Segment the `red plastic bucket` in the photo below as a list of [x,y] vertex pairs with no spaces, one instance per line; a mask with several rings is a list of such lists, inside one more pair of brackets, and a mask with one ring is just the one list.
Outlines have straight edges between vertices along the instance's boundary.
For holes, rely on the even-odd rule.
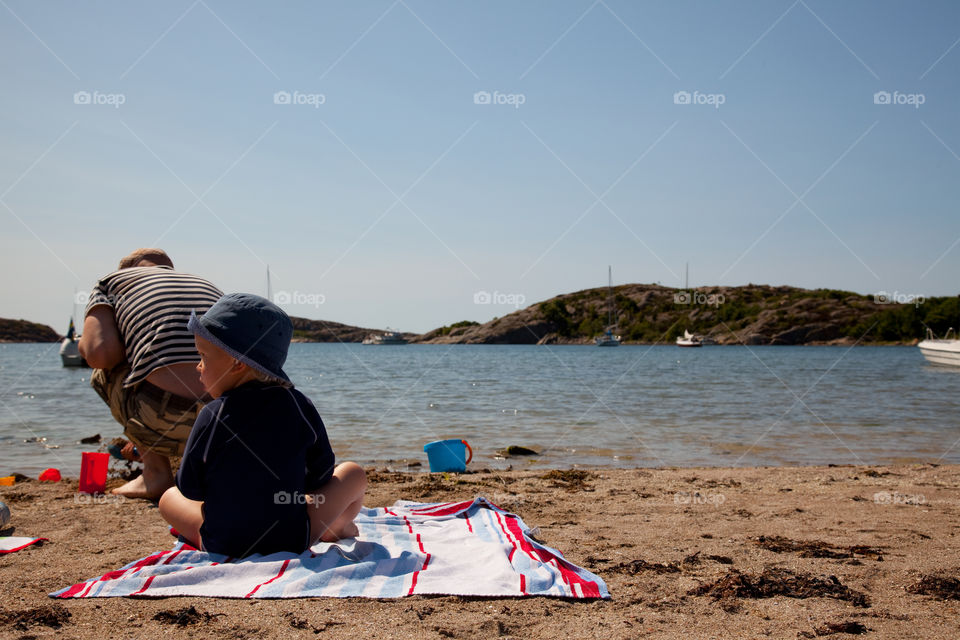
[[82,455],[79,486],[79,492],[90,494],[104,493],[106,480],[110,454],[101,452],[83,452]]

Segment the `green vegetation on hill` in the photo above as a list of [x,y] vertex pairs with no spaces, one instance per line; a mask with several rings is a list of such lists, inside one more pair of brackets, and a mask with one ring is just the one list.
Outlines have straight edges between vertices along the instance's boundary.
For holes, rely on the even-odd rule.
[[[678,303],[675,297],[685,295],[668,289],[639,302],[635,296],[618,293],[613,297],[618,331],[624,340],[643,343],[672,342],[686,330],[704,335],[734,334],[758,324],[756,334],[773,338],[804,326],[823,325],[823,335],[814,339],[831,340],[846,338],[863,342],[908,342],[924,336],[927,326],[940,336],[951,326],[960,328],[960,297],[935,297],[913,304],[877,304],[871,296],[829,289],[812,290],[747,286],[735,288],[713,288],[690,291],[687,297],[697,296],[698,300]],[[585,340],[600,334],[606,322],[606,301],[592,290],[560,297],[541,303],[539,309],[545,319],[556,325],[556,333],[565,339]],[[785,343],[795,342],[783,336]]]
[[[846,291],[828,289],[808,290],[785,286],[749,285],[738,287],[706,287],[684,291],[655,285],[632,284],[613,287],[613,313],[616,331],[624,341],[638,343],[671,343],[686,330],[708,337],[722,344],[909,343],[924,337],[928,328],[942,336],[950,326],[960,329],[960,298],[954,296],[921,299],[902,304]],[[604,331],[607,325],[609,297],[606,287],[557,296],[482,325],[472,326],[466,323],[438,329],[421,336],[420,341],[500,344],[561,343],[587,343]]]
[[455,330],[467,327],[475,326],[479,326],[479,322],[464,320],[447,325],[442,327],[438,330],[441,335],[448,335]]

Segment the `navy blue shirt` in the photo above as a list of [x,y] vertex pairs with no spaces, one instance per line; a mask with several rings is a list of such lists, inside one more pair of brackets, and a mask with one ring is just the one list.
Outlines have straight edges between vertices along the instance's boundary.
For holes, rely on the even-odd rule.
[[309,524],[304,497],[307,492],[318,489],[332,476],[335,460],[322,420],[310,400],[296,389],[256,382],[248,382],[224,393],[202,409],[190,434],[177,478],[177,485],[184,497],[203,502],[204,521],[199,532],[206,551],[237,557],[258,553],[267,554],[280,551],[301,552],[309,546]]

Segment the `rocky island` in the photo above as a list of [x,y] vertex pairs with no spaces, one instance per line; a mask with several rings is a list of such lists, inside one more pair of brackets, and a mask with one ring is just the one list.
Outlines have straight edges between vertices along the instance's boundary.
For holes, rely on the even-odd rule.
[[55,330],[48,326],[20,319],[6,319],[0,318],[0,343],[16,343],[57,342],[62,338]]
[[[650,344],[670,344],[686,330],[708,338],[719,344],[776,345],[820,344],[913,344],[924,335],[927,326],[940,335],[950,326],[960,328],[960,297],[915,298],[908,301],[883,295],[867,296],[851,292],[826,289],[811,290],[787,286],[751,285],[735,287],[716,286],[683,290],[652,284],[628,284],[612,288],[616,331],[625,343]],[[588,344],[604,330],[609,308],[607,287],[560,295],[482,324],[464,322],[427,332],[416,341],[425,343],[490,344]]]

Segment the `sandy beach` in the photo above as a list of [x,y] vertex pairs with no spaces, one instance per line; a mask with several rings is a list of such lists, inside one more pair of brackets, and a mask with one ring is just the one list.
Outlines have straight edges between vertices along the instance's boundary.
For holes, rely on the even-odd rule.
[[957,638],[960,617],[960,466],[923,465],[879,467],[725,468],[477,472],[455,475],[371,471],[367,506],[387,506],[399,498],[427,502],[468,499],[481,494],[539,529],[538,538],[604,578],[613,598],[605,601],[569,601],[545,598],[412,597],[394,600],[324,599],[250,601],[198,598],[53,600],[47,593],[98,575],[174,544],[154,505],[148,502],[78,496],[76,479],[50,484],[31,480],[0,488],[0,496],[14,515],[5,535],[48,537],[50,542],[0,557],[0,636],[12,638],[128,638],[249,637],[454,638],[491,637],[537,638],[576,637],[629,638],[810,638],[814,637]]

